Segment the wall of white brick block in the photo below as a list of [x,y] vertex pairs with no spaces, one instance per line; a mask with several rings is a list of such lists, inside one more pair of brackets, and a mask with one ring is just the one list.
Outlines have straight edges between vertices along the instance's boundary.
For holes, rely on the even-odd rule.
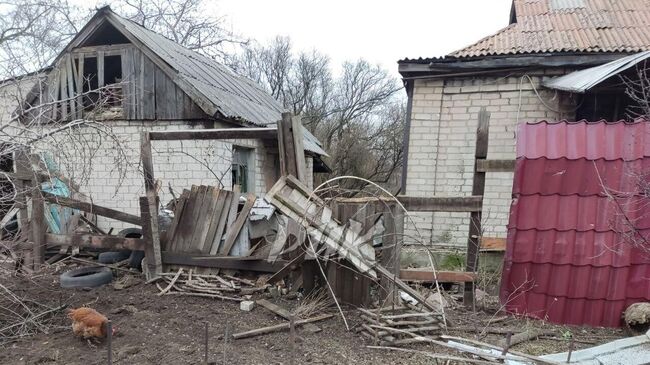
[[[567,95],[544,89],[540,83],[546,78],[566,71],[539,71],[522,76],[449,78],[442,80],[415,80],[409,144],[406,194],[414,196],[471,196],[475,143],[475,134],[479,110],[484,106],[491,114],[490,123],[488,159],[515,159],[515,131],[518,123],[543,120],[570,119],[574,118],[575,101]],[[437,212],[412,214],[415,225],[426,243],[445,246],[465,246],[467,241],[469,218],[469,213],[455,213]],[[513,174],[507,172],[487,173],[483,216],[485,236],[505,237],[511,198]],[[413,224],[406,223],[408,234],[416,234]]]
[[[140,164],[140,133],[145,130],[154,131],[202,128],[183,121],[108,121],[111,131],[120,141],[128,160],[119,164],[115,163],[116,144],[101,137],[90,128],[81,128],[73,132],[84,136],[89,141],[88,146],[81,151],[72,147],[72,143],[63,141],[59,148],[53,148],[52,143],[42,145],[33,152],[51,155],[66,175],[81,185],[81,192],[90,197],[94,203],[134,214],[139,215],[138,197],[145,195],[142,170]],[[152,141],[154,176],[162,182],[162,188],[160,192],[161,201],[166,204],[171,198],[168,187],[169,183],[177,195],[194,185],[223,185],[227,190],[232,188],[231,172],[232,150],[233,144],[254,149],[254,192],[257,196],[263,196],[266,192],[263,170],[266,158],[277,158],[277,152],[268,150],[260,140],[213,141],[187,141]],[[116,230],[129,227],[129,224],[98,216],[98,225],[105,230],[112,227]],[[311,177],[312,159],[307,157],[307,166]],[[223,128],[228,126],[215,124],[215,128]]]

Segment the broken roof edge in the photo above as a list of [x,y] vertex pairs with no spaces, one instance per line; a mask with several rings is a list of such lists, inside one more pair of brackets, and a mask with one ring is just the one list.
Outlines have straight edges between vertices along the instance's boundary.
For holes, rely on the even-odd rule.
[[650,51],[644,51],[621,58],[602,65],[597,66],[573,72],[566,75],[550,79],[543,82],[542,85],[547,88],[578,93],[584,93],[594,87],[608,79],[650,58]]

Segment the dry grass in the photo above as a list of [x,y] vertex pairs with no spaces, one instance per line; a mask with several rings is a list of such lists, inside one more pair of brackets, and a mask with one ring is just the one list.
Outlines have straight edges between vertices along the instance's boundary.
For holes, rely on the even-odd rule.
[[300,303],[293,311],[293,315],[298,318],[308,318],[318,313],[324,312],[335,304],[329,293],[326,289],[321,289],[319,290],[315,290],[304,298]]

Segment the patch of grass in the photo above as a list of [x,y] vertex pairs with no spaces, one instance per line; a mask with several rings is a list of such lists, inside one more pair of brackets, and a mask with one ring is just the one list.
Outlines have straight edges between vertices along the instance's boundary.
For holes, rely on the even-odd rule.
[[443,257],[439,265],[441,270],[451,271],[460,269],[462,270],[465,266],[465,255],[457,253],[451,253],[453,254],[448,254]]

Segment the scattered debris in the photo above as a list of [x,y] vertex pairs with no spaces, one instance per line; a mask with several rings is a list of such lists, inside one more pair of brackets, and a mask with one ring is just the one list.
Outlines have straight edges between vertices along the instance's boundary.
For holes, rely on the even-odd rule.
[[[232,337],[235,339],[239,339],[246,338],[269,333],[274,332],[286,330],[290,329],[290,323],[285,323],[276,325],[252,330],[233,334]],[[293,323],[297,326],[313,322],[321,321],[327,319],[331,318],[335,315],[331,314],[324,314],[318,316],[306,319],[297,320]]]
[[[248,295],[252,292],[263,292],[268,286],[256,287],[254,283],[245,279],[232,280],[232,276],[222,276],[215,274],[197,274],[190,271],[186,272],[181,268],[175,273],[162,273],[162,280],[168,284],[164,288],[158,282],[156,285],[160,291],[158,295],[179,295],[196,296],[242,302],[244,295]],[[231,279],[226,281],[226,277]]]
[[400,345],[409,344],[426,341],[426,339],[434,339],[433,334],[439,334],[444,327],[442,318],[438,314],[430,312],[421,312],[406,308],[401,307],[394,310],[389,309],[385,311],[375,310],[370,310],[362,308],[357,309],[361,312],[360,318],[365,321],[359,329],[361,335],[377,344],[386,345]]

